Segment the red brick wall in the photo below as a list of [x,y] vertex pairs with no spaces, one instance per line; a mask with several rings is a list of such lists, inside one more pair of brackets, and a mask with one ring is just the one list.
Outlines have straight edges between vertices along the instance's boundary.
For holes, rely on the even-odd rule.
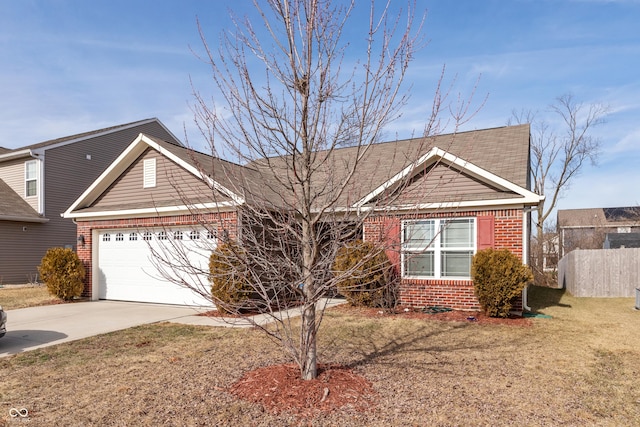
[[186,225],[207,224],[215,225],[218,236],[226,235],[233,240],[237,238],[238,227],[237,212],[228,212],[226,213],[213,213],[198,215],[186,215],[159,217],[116,219],[109,220],[77,221],[77,235],[79,239],[82,234],[84,239],[85,245],[77,244],[77,252],[79,257],[85,266],[86,274],[84,285],[84,290],[82,295],[86,297],[92,297],[92,285],[93,281],[92,272],[92,230],[118,228],[123,229],[130,228],[135,229],[139,228],[180,226]]
[[[387,246],[387,253],[392,252],[395,256],[389,258],[394,260],[397,273],[401,271],[399,252],[400,248],[398,244],[400,240],[398,224],[403,220],[465,217],[494,216],[494,249],[508,249],[522,259],[523,253],[523,217],[522,210],[516,209],[502,209],[500,210],[483,210],[465,211],[453,213],[447,212],[438,212],[427,214],[417,214],[398,216],[380,216],[368,218],[364,225],[364,239],[373,242],[385,242]],[[414,307],[432,306],[434,305],[450,307],[456,309],[477,310],[479,305],[474,293],[472,280],[414,279],[402,279],[400,284],[399,295],[401,304]],[[522,302],[519,298],[514,305],[514,310],[522,310]]]

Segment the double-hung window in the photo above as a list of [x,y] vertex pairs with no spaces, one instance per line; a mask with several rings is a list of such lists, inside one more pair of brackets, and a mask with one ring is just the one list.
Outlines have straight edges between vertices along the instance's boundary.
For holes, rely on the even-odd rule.
[[25,162],[25,196],[27,197],[38,196],[38,179],[37,160],[33,160]]
[[406,221],[403,226],[402,272],[404,277],[429,278],[469,278],[472,257],[476,250],[476,226],[474,218],[461,218],[459,219],[434,219],[411,221]]

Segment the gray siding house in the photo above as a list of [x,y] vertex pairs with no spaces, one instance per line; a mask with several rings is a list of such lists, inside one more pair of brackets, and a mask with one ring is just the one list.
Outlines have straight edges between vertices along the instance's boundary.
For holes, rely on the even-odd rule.
[[156,118],[143,120],[47,141],[15,149],[0,148],[0,284],[26,283],[37,279],[37,266],[49,247],[76,247],[76,225],[70,219],[64,219],[60,216],[85,190],[122,152],[140,133],[151,135],[173,144],[182,146],[181,142]]

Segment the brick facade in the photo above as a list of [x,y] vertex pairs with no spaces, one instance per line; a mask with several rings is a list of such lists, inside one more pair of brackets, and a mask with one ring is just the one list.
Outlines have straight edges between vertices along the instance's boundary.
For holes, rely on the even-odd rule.
[[[523,242],[523,236],[524,226],[522,209],[500,209],[498,210],[480,210],[453,212],[439,212],[420,214],[389,216],[378,216],[369,218],[365,223],[363,233],[365,240],[375,242],[384,242],[387,248],[387,252],[396,269],[396,273],[400,276],[401,222],[405,220],[468,217],[493,217],[493,245],[495,249],[508,249],[522,259],[524,253]],[[399,293],[400,303],[407,306],[420,307],[437,305],[466,310],[475,310],[479,308],[478,300],[475,296],[472,280],[461,280],[401,278]],[[514,304],[513,309],[517,311],[522,310],[522,301],[520,297]]]
[[[77,234],[78,238],[77,253],[84,265],[86,272],[84,284],[84,290],[82,296],[92,298],[93,275],[92,242],[93,230],[112,229],[142,229],[154,227],[162,227],[183,226],[203,224],[209,224],[214,227],[218,236],[227,236],[231,239],[236,239],[238,231],[238,216],[236,212],[222,212],[224,213],[190,214],[173,216],[132,218],[85,221],[77,220]],[[84,245],[79,242],[84,239]]]

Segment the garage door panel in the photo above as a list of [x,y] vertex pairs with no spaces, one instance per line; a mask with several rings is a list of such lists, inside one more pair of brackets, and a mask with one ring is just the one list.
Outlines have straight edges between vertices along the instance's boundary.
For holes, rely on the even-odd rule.
[[[198,231],[198,241],[191,241],[189,237],[195,237],[192,229],[184,228],[165,229],[161,228],[137,231],[129,230],[106,230],[99,233],[98,245],[99,273],[99,298],[108,299],[159,303],[210,306],[210,302],[190,289],[173,282],[177,280],[182,280],[207,292],[209,287],[206,273],[208,268],[208,256],[215,247],[215,240],[203,230]],[[176,267],[183,264],[186,258],[195,269],[186,269]],[[200,275],[195,274],[200,269]]]

